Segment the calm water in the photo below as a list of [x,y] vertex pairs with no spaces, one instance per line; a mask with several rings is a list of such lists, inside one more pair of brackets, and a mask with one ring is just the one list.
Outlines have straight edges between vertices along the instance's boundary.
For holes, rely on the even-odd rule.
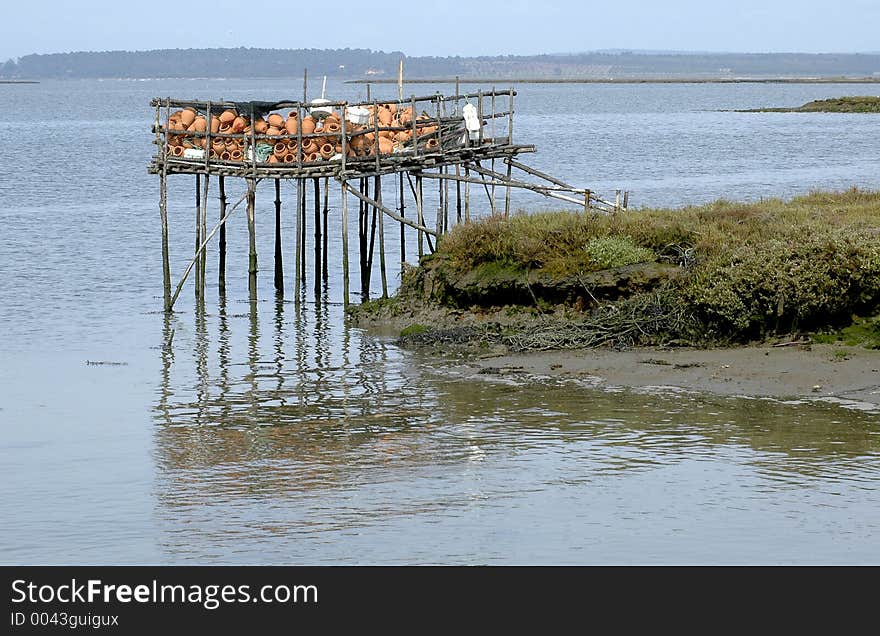
[[[301,303],[276,301],[272,288],[272,187],[260,189],[257,210],[260,302],[246,301],[247,238],[243,215],[230,218],[227,300],[217,299],[215,250],[209,254],[207,310],[198,312],[188,285],[171,319],[162,315],[157,179],[145,173],[151,152],[151,96],[272,99],[302,94],[299,81],[187,81],[44,82],[38,85],[0,86],[0,427],[0,563],[880,563],[880,415],[833,406],[650,392],[603,392],[576,383],[496,383],[455,376],[452,360],[424,357],[342,324],[338,226],[331,236],[331,284],[315,298],[310,269]],[[853,86],[690,85],[558,86],[519,86],[515,137],[540,149],[527,163],[604,194],[619,188],[631,190],[631,205],[680,205],[719,198],[746,199],[797,194],[815,188],[880,187],[880,117],[854,115],[732,114],[718,109],[797,105],[812,99],[853,93]],[[179,277],[192,250],[193,186],[188,178],[170,179],[172,274]],[[288,206],[284,234],[288,287],[292,287],[292,225]],[[329,97],[362,98],[363,87],[330,84]],[[545,200],[519,193],[513,206],[531,210],[549,206]],[[388,233],[388,253],[399,255],[396,228]],[[285,205],[294,200],[294,188],[284,185]],[[231,201],[242,192],[240,184],[228,185]]]

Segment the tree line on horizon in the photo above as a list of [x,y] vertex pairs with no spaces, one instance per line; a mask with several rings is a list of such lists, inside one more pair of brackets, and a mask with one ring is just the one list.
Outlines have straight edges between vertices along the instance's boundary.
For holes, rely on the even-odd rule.
[[171,78],[194,77],[220,78],[273,77],[301,77],[304,68],[313,74],[345,79],[396,78],[399,61],[403,58],[407,78],[470,77],[572,78],[694,76],[785,76],[802,77],[855,76],[859,77],[880,76],[880,54],[828,54],[772,53],[743,54],[603,52],[522,56],[438,57],[428,56],[410,57],[399,51],[386,52],[367,49],[264,49],[243,47],[210,49],[170,49],[146,51],[115,51],[32,54],[0,64],[0,79],[112,78]]

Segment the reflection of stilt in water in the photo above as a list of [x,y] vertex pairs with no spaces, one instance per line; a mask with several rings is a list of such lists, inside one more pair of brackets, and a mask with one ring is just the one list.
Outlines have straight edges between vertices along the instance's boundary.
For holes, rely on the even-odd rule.
[[158,409],[165,424],[171,424],[171,420],[169,408],[169,400],[173,394],[171,388],[170,380],[171,376],[171,370],[174,360],[173,338],[175,333],[173,326],[174,319],[173,314],[165,312],[164,316],[162,333],[161,360],[161,380],[160,385]]
[[232,409],[229,399],[228,400],[230,390],[229,379],[229,371],[230,359],[229,355],[230,339],[230,332],[228,322],[226,297],[224,292],[220,297],[219,301],[218,352],[219,378],[219,392],[218,400],[221,405],[221,422],[225,422],[229,420]]
[[250,370],[251,389],[249,393],[251,405],[251,412],[255,422],[259,407],[258,388],[259,342],[259,332],[257,310],[257,304],[255,300],[251,300],[249,304],[249,324],[250,326],[248,340],[248,363]]
[[283,346],[284,342],[284,330],[283,326],[284,312],[284,300],[282,294],[276,295],[275,310],[275,339],[274,343],[275,355],[275,361],[277,372],[277,386],[276,388],[280,402],[285,403],[284,396],[282,390],[284,383],[284,363],[285,359]]
[[210,382],[208,364],[208,336],[207,332],[205,308],[204,301],[196,304],[195,313],[195,364],[198,383],[196,388],[197,406],[197,423],[201,424],[205,423],[206,409],[210,399],[209,392]]

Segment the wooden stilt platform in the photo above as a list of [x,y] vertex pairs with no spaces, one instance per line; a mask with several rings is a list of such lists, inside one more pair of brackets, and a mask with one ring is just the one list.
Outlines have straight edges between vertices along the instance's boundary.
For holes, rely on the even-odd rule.
[[[401,265],[406,259],[406,231],[415,231],[419,256],[436,248],[438,238],[458,223],[471,220],[474,196],[485,189],[491,214],[496,214],[495,189],[505,188],[504,214],[509,215],[511,189],[520,188],[582,207],[586,213],[613,212],[622,209],[619,193],[614,202],[599,198],[589,189],[577,188],[519,162],[519,155],[536,151],[535,145],[513,143],[514,89],[460,95],[414,97],[384,104],[374,101],[357,104],[324,100],[264,102],[210,102],[157,98],[151,102],[156,111],[154,129],[157,151],[147,170],[160,177],[164,308],[170,312],[191,270],[196,267],[196,299],[204,301],[207,244],[220,231],[218,285],[222,296],[226,289],[226,221],[245,200],[249,235],[248,286],[250,301],[256,301],[258,267],[256,229],[268,221],[257,223],[256,196],[258,185],[266,179],[274,183],[274,287],[280,298],[284,293],[281,233],[283,181],[295,180],[297,196],[295,204],[294,299],[298,303],[306,282],[307,199],[313,195],[314,270],[311,274],[317,299],[328,278],[328,245],[331,180],[339,189],[343,303],[350,302],[348,201],[358,201],[360,298],[369,299],[374,256],[378,252],[383,296],[388,294],[385,222],[399,223]],[[167,178],[178,175],[194,175],[196,183],[195,253],[172,295],[169,256]],[[210,233],[207,229],[209,181],[219,183],[220,219]],[[244,179],[247,191],[237,203],[227,205],[225,180],[231,178]],[[438,208],[425,210],[425,189],[437,180]],[[393,175],[385,184],[395,191],[393,197],[383,197],[382,176]],[[455,183],[455,212],[450,216],[450,181]],[[494,134],[497,128],[506,128],[504,136],[488,136],[486,123]],[[406,216],[407,197],[415,211]],[[506,166],[506,173],[495,169],[497,162]],[[513,169],[528,176],[514,179]],[[497,104],[506,104],[504,112],[496,112]],[[471,194],[470,184],[483,186]],[[287,122],[279,112],[288,111]],[[507,126],[494,125],[500,118]]]

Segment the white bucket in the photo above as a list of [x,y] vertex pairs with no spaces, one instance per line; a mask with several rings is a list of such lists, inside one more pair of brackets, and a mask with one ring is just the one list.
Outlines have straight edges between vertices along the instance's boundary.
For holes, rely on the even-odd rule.
[[355,106],[346,109],[345,114],[346,120],[354,124],[359,125],[367,124],[369,122],[370,114],[370,110],[364,107]]
[[183,154],[182,158],[187,159],[204,159],[205,155],[205,151],[200,148],[185,148]]
[[[310,110],[311,117],[321,119],[328,116],[333,113],[332,107],[326,106],[313,106]],[[327,99],[319,98],[312,100],[311,104],[327,104],[332,103]]]

